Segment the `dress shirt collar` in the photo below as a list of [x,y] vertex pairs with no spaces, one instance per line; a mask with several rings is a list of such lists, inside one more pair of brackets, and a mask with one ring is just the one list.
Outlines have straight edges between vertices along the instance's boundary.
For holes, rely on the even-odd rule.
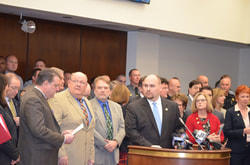
[[6,96],[5,95],[5,99],[8,103],[10,100],[12,99],[10,99]]
[[10,104],[9,106],[10,102],[9,104],[10,100],[6,95],[5,97],[6,102],[10,108]]
[[43,96],[44,96],[46,100],[48,99],[41,89],[36,86],[33,88],[35,88],[39,91],[40,91]]
[[[235,111],[240,111],[240,109],[238,103],[235,105]],[[247,105],[247,111],[250,112],[250,109]]]
[[154,101],[147,99],[147,100],[151,106],[154,102],[158,105],[156,106],[159,106],[161,105],[161,97],[159,95],[159,98],[155,101]]
[[104,102],[103,102],[100,100],[96,98],[100,105],[103,106],[104,104],[108,105],[108,100],[107,100]]
[[193,95],[192,97],[189,93],[189,96],[191,100],[192,102],[193,100]]

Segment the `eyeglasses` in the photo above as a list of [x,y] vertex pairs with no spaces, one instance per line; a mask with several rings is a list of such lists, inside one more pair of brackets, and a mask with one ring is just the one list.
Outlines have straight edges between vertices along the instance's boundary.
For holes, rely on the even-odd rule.
[[74,80],[70,80],[75,84],[80,83],[78,84],[84,85],[87,83],[83,81]]
[[13,90],[19,90],[19,87],[15,86],[8,86]]
[[197,99],[196,102],[204,102],[208,100],[205,99]]
[[176,104],[180,107],[183,107],[183,104]]

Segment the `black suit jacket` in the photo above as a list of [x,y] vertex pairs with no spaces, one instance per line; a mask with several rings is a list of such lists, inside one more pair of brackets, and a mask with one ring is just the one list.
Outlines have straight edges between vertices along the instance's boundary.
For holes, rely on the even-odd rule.
[[8,141],[2,144],[0,144],[0,164],[6,165],[11,163],[11,160],[15,160],[18,158],[19,154],[19,152],[17,148],[17,129],[11,113],[9,109],[8,110],[8,106],[4,107],[0,105],[0,113],[3,117],[10,133],[12,138]]
[[159,145],[164,148],[172,148],[172,135],[180,124],[179,119],[178,121],[179,115],[179,110],[177,104],[164,98],[161,98],[162,104],[162,124],[161,137],[159,134],[156,122],[153,114],[149,104],[146,98],[141,98],[135,102],[128,105],[125,121],[126,127],[126,134],[129,140],[129,143],[133,145],[149,146],[154,145]]
[[[235,106],[231,107],[226,113],[225,121],[223,130],[224,134],[228,139],[227,146],[228,147],[232,149],[232,153],[245,153],[247,150],[249,153],[250,149],[250,143],[247,143],[246,140],[246,136],[242,134],[245,127],[245,125],[241,114],[240,111],[235,111]],[[248,115],[250,116],[250,111]]]

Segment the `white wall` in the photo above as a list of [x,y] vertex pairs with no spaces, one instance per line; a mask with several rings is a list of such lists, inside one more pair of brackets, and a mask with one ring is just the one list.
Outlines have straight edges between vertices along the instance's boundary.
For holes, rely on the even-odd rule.
[[188,83],[199,75],[204,74],[208,76],[210,85],[214,87],[215,82],[224,74],[229,74],[232,78],[232,89],[234,90],[240,83],[249,84],[250,80],[249,71],[250,73],[250,49],[243,49],[232,47],[228,47],[195,41],[191,41],[161,36],[154,34],[138,32],[128,32],[128,43],[136,42],[137,49],[132,50],[130,46],[128,45],[127,54],[127,74],[130,68],[138,68],[141,72],[142,75],[153,73],[158,74],[168,79],[174,76],[181,78],[182,92],[187,93]]
[[[160,46],[159,42],[160,38],[159,35],[155,34],[147,33],[130,32],[128,33],[127,42],[127,54],[126,69],[126,73],[128,73],[130,69],[136,68],[140,70],[142,76],[145,75],[152,73],[158,73],[159,71],[159,46]],[[129,80],[128,78],[128,74],[127,75],[127,80]]]
[[245,47],[245,49],[241,49],[240,51],[239,62],[239,67],[238,82],[239,86],[241,84],[245,84],[249,86],[250,86],[250,48],[246,49]]
[[160,48],[160,59],[159,57],[160,65],[159,63],[160,70],[159,74],[168,78],[168,79],[174,76],[180,77],[182,88],[182,92],[187,92],[188,84],[192,80],[197,78],[198,75],[203,74],[208,76],[210,85],[213,88],[215,83],[223,74],[229,74],[232,78],[232,87],[237,86],[238,78],[239,48],[234,48],[226,47],[210,44],[197,42],[164,37],[161,37]]

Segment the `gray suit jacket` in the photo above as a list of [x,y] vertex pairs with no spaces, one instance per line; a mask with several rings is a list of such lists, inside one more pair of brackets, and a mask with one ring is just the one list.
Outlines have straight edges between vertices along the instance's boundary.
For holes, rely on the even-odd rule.
[[56,94],[55,97],[49,100],[49,103],[54,113],[56,119],[62,131],[67,130],[72,130],[79,126],[80,124],[84,123],[84,128],[75,134],[74,140],[71,144],[67,144],[62,146],[59,151],[59,157],[68,156],[69,165],[74,165],[81,164],[86,165],[89,160],[94,160],[94,123],[95,125],[94,113],[88,100],[86,98],[85,101],[90,112],[92,117],[92,119],[88,126],[85,125],[83,111],[78,103],[74,97],[70,93],[68,89]]
[[[117,147],[114,151],[113,153],[108,152],[104,147],[106,144],[105,140],[106,138],[106,132],[107,132],[105,119],[104,114],[102,108],[96,98],[95,98],[90,101],[94,112],[96,121],[95,128],[95,164],[98,165],[113,165],[118,164],[119,160],[119,148]],[[120,105],[112,101],[108,100],[109,107],[111,112],[113,128],[113,139],[114,139],[118,142],[119,146],[120,146],[125,135],[125,128],[123,115],[122,110]]]
[[192,102],[192,101],[189,95],[188,96],[188,102],[185,112],[185,114],[187,117],[192,114],[191,108]]
[[20,128],[19,145],[21,160],[21,165],[56,165],[58,161],[58,151],[63,143],[65,137],[60,134],[60,129],[49,106],[47,101],[40,91],[35,88],[25,93],[25,94],[22,98],[20,117]]

